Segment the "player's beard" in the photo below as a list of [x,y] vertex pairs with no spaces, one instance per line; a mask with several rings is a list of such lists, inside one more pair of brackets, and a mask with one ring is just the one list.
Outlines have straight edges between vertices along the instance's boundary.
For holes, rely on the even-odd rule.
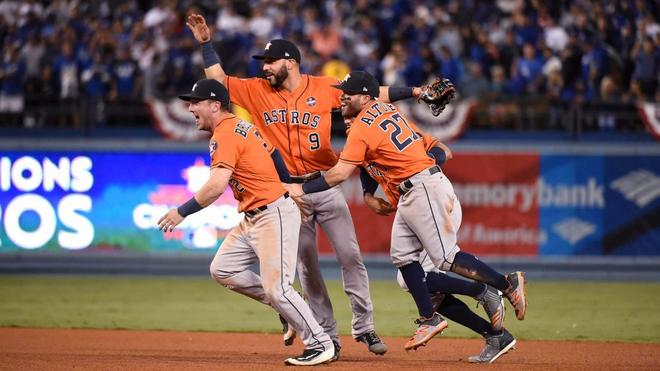
[[[285,64],[280,68],[280,70],[273,74],[268,77],[267,79],[273,88],[278,89],[282,86],[283,82],[288,78],[288,71]],[[273,77],[274,81],[271,80],[271,77]]]
[[348,101],[344,107],[342,107],[342,116],[343,116],[345,120],[351,120],[351,121],[360,113],[361,109],[361,105],[357,102],[352,101]]

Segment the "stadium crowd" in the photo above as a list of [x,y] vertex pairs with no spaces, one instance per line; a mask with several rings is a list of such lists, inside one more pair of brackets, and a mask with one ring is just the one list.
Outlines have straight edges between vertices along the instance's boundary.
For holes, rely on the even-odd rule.
[[[350,69],[366,69],[388,85],[421,85],[432,76],[442,75],[455,82],[462,96],[489,99],[508,97],[540,98],[566,102],[660,100],[660,31],[658,3],[652,0],[573,0],[551,1],[529,0],[405,0],[303,1],[271,0],[254,1],[206,0],[191,1],[53,0],[2,0],[0,4],[0,40],[2,47],[0,114],[4,123],[31,126],[55,125],[78,126],[83,119],[104,125],[103,111],[108,104],[126,107],[128,103],[150,98],[170,97],[186,90],[202,73],[201,52],[184,22],[189,13],[203,13],[214,28],[214,42],[226,71],[235,75],[254,76],[260,73],[260,62],[251,59],[271,38],[287,38],[299,45],[303,53],[302,68],[304,72],[334,75],[340,78]],[[44,101],[55,102],[58,110],[45,118],[27,114]]]

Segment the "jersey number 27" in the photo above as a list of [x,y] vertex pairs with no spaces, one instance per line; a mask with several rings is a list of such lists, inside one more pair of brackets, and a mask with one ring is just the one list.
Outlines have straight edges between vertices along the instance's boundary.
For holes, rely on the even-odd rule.
[[[386,133],[391,126],[393,129],[390,136],[391,141],[400,152],[402,151],[421,137],[409,127],[407,121],[398,113],[391,115],[394,120],[388,119],[383,120],[378,126]],[[408,134],[402,138],[399,138],[403,131],[402,124]]]

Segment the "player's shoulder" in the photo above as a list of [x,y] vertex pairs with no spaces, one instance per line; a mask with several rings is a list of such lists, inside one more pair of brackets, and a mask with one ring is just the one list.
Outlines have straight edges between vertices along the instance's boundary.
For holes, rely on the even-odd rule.
[[266,80],[258,77],[247,77],[227,76],[226,81],[229,89],[232,86],[242,85],[246,85],[251,87],[260,86],[268,87],[270,86]]
[[339,84],[339,82],[336,78],[328,76],[322,76],[324,75],[319,76],[313,75],[305,75],[309,78],[309,83],[312,85],[327,87],[334,89],[336,89],[331,86]]

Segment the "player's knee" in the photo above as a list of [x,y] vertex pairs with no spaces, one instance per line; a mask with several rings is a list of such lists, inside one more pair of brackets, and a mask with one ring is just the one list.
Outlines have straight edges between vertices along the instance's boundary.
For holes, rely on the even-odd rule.
[[391,260],[393,264],[397,269],[411,263],[412,261],[411,259],[401,256],[400,256],[395,253],[391,253]]
[[233,276],[233,274],[222,269],[218,263],[214,260],[210,266],[210,272],[211,276],[215,281],[224,286],[231,286],[231,279]]

